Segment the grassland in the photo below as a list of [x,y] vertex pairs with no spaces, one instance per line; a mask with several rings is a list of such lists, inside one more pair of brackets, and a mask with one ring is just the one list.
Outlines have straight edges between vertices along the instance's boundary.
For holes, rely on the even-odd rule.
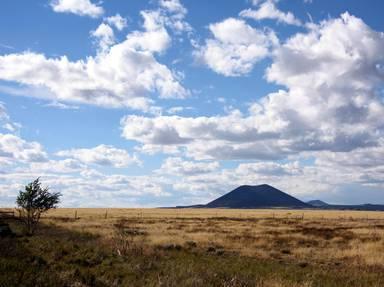
[[0,286],[384,286],[384,213],[355,211],[265,210],[173,209],[57,209],[45,215],[36,234],[31,237],[24,237],[20,223],[15,219],[9,222],[17,237],[0,239]]

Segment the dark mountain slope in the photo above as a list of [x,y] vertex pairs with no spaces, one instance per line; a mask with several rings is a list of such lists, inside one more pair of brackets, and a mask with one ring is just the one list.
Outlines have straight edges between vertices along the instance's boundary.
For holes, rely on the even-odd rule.
[[269,185],[263,184],[264,185],[252,186],[245,185],[239,187],[228,193],[209,203],[204,207],[208,208],[280,208],[307,208],[311,207],[311,206],[279,190]]

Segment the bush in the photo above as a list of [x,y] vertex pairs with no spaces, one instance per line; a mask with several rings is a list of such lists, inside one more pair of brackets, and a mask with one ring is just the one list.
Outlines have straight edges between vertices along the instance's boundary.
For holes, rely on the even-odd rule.
[[56,208],[58,203],[59,203],[61,194],[57,192],[58,193],[50,193],[48,187],[42,188],[39,177],[37,179],[25,186],[25,191],[20,191],[18,196],[16,200],[20,217],[23,222],[26,226],[27,234],[32,235],[40,219],[41,214],[49,210],[49,209]]

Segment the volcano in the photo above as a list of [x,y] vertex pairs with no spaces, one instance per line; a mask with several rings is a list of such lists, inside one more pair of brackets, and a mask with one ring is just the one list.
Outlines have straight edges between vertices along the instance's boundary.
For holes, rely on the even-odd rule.
[[242,209],[265,208],[307,208],[311,207],[310,205],[305,203],[286,193],[267,184],[253,186],[245,185],[241,186],[222,196],[205,205],[204,208],[235,208]]

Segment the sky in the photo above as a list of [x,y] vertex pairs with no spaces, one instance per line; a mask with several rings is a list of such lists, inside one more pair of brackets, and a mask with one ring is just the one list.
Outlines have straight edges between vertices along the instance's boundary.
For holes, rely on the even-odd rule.
[[240,185],[269,184],[303,200],[321,199],[330,203],[348,204],[371,203],[384,204],[384,40],[383,1],[337,0],[103,0],[2,0],[0,6],[0,206],[14,206],[18,191],[37,177],[52,190],[63,194],[61,207],[148,207],[186,205],[206,203]]

